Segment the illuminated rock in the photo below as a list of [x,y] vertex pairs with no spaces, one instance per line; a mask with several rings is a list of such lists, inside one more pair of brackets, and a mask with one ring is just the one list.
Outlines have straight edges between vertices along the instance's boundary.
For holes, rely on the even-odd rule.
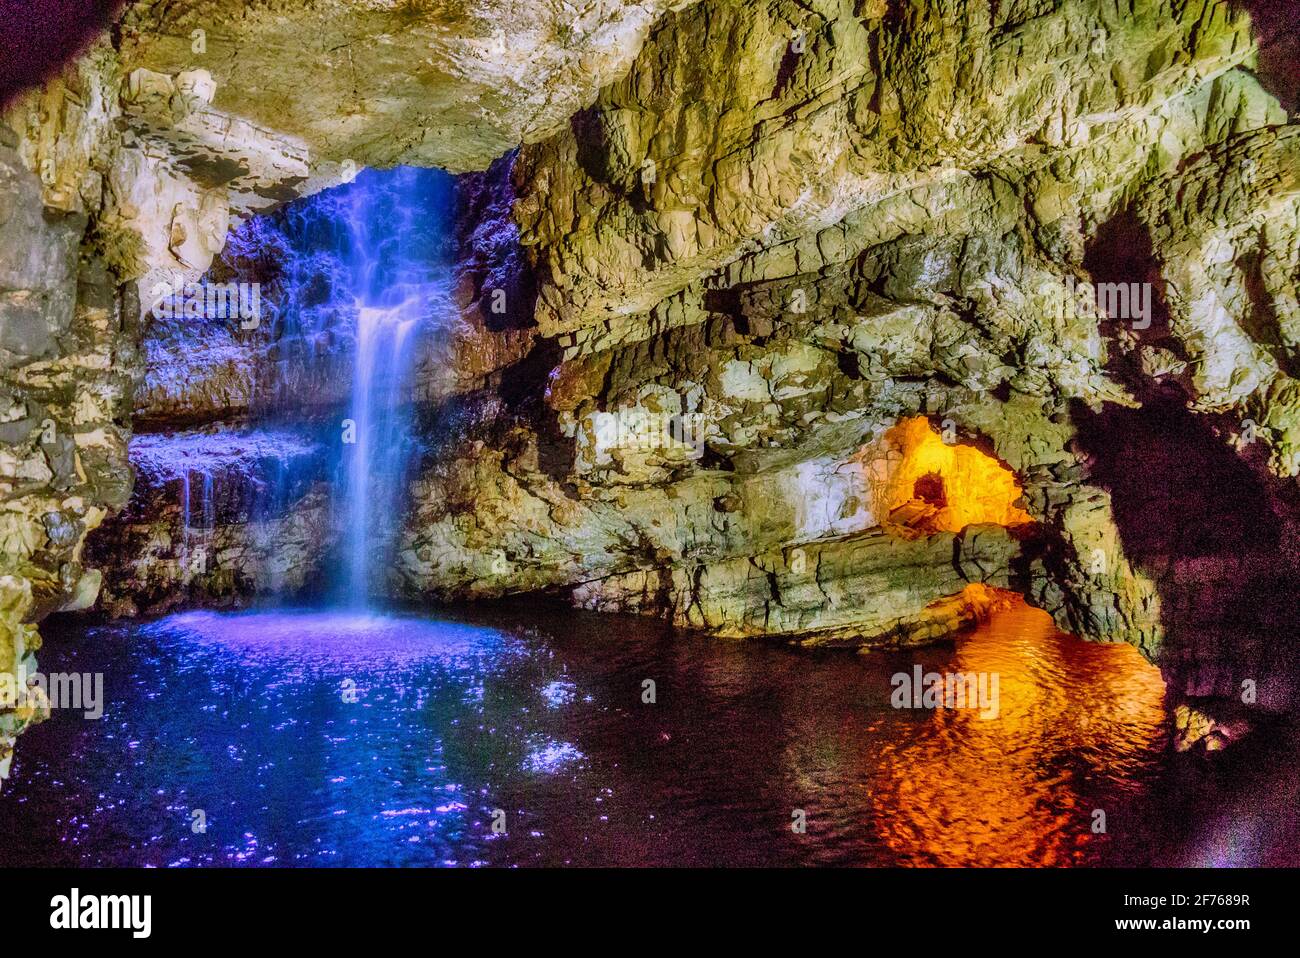
[[[970,585],[1015,589],[1078,635],[1132,644],[1164,668],[1173,695],[1222,699],[1257,679],[1261,709],[1289,710],[1300,696],[1288,652],[1300,555],[1290,488],[1300,464],[1297,135],[1254,52],[1249,16],[1232,4],[1139,0],[1121,17],[1099,0],[1081,0],[1025,15],[1023,5],[919,2],[810,5],[792,0],[598,3],[575,15],[564,3],[469,2],[452,10],[384,1],[286,0],[248,10],[214,0],[137,3],[73,65],[8,105],[0,132],[0,211],[9,241],[0,257],[2,572],[17,590],[3,618],[10,632],[55,608],[84,606],[95,583],[80,554],[88,532],[128,501],[129,393],[138,379],[138,422],[152,429],[223,425],[264,414],[267,395],[304,418],[339,405],[348,311],[299,338],[151,321],[156,286],[176,275],[258,278],[276,252],[254,216],[356,176],[360,167],[413,163],[485,171],[464,179],[443,326],[416,360],[413,396],[428,432],[388,589],[417,598],[471,599],[546,590],[593,608],[651,613],[717,632],[872,644],[941,638],[980,612]],[[1205,531],[1179,503],[1198,473],[1231,478],[1234,505]],[[325,490],[308,489],[283,517],[297,557],[319,545]],[[176,515],[128,516],[144,555]],[[252,568],[243,521],[219,543],[234,568]],[[233,574],[210,589],[232,600],[273,580]],[[180,601],[172,573],[149,579],[146,607]],[[1144,449],[1104,441],[1112,422],[1144,438]]]

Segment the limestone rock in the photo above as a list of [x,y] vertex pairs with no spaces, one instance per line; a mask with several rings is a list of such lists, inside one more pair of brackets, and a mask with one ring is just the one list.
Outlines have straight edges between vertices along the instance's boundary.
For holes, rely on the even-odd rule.
[[321,160],[351,161],[360,166],[429,165],[460,172],[482,168],[507,149],[554,133],[632,63],[652,25],[674,4],[668,0],[608,0],[580,6],[555,0],[484,0],[461,4],[414,4],[392,0],[283,0],[247,8],[217,0],[187,0],[181,3],[146,0],[129,8],[121,25],[123,61],[131,68],[173,74],[204,68],[216,82],[215,109],[294,137]]
[[[324,450],[307,437],[284,431],[195,431],[137,436],[130,451],[138,482],[127,508],[90,542],[87,559],[111,569],[102,604],[114,614],[158,613],[186,605],[239,604],[258,594],[291,595],[318,583],[321,566],[338,532],[333,526]],[[286,476],[276,487],[284,501],[270,501],[260,492]]]
[[[132,386],[137,367],[130,308],[124,309],[111,274],[85,241],[86,216],[79,212],[48,209],[40,180],[24,166],[14,148],[0,144],[0,217],[4,222],[6,241],[0,255],[0,563],[0,682],[18,683],[20,665],[34,672],[32,654],[41,642],[33,622],[53,610],[81,608],[93,600],[100,580],[81,563],[85,539],[110,510],[125,504],[132,480],[125,452]],[[0,775],[7,771],[13,736],[44,713],[38,703],[11,699],[0,702]]]
[[[413,395],[425,441],[389,586],[393,594],[458,600],[550,591],[589,608],[650,613],[717,633],[869,647],[941,639],[988,611],[1000,588],[1017,591],[1084,638],[1132,643],[1160,665],[1183,714],[1183,741],[1229,742],[1239,731],[1221,706],[1250,681],[1259,710],[1285,713],[1300,699],[1294,649],[1300,540],[1293,485],[1300,467],[1297,134],[1257,59],[1248,12],[1218,0],[1070,4],[736,0],[426,5],[374,0],[274,0],[238,10],[219,0],[142,0],[76,64],[8,109],[0,156],[0,219],[18,240],[0,254],[1,665],[13,669],[39,641],[28,620],[90,601],[96,563],[141,562],[104,580],[109,608],[152,611],[191,601],[236,602],[259,590],[309,588],[331,534],[324,470],[309,468],[284,509],[263,515],[232,493],[198,524],[181,476],[145,469],[131,506],[81,552],[87,533],[128,502],[129,389],[148,442],[176,442],[181,427],[228,440],[270,404],[322,422],[346,400],[351,315],[290,304],[319,337],[162,322],[150,313],[158,284],[212,274],[265,280],[274,306],[279,249],[257,213],[355,175],[358,166],[421,163],[468,171],[453,231],[459,258],[436,309],[445,321],[421,346]],[[198,531],[211,564],[196,573],[177,551]],[[0,749],[38,711],[0,713]],[[245,478],[266,465],[258,452],[232,456]]]
[[[615,316],[645,311],[698,278],[752,249],[797,236],[812,237],[865,207],[888,207],[898,195],[952,181],[979,169],[1022,170],[1112,136],[1116,126],[1140,127],[1179,91],[1245,62],[1250,53],[1248,20],[1221,4],[1138,3],[1120,16],[1104,3],[1082,2],[1030,13],[1014,5],[976,9],[958,2],[906,2],[882,19],[850,2],[809,5],[781,0],[753,4],[738,1],[697,4],[659,24],[627,78],[613,85],[566,133],[524,150],[518,172],[521,196],[516,212],[541,274],[539,321],[545,333],[567,332]],[[902,233],[921,210],[904,206],[891,216],[878,215],[878,227]]]

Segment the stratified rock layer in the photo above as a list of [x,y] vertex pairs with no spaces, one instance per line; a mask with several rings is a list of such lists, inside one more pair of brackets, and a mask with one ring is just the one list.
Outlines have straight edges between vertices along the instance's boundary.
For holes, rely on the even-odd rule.
[[91,540],[87,559],[112,571],[102,589],[102,606],[113,615],[157,614],[184,605],[216,605],[238,603],[251,594],[293,595],[319,580],[322,562],[335,536],[328,483],[331,466],[322,448],[294,432],[267,430],[214,430],[136,435],[130,452],[137,483],[128,507]]
[[[269,398],[303,409],[336,409],[346,383],[327,361],[300,375],[267,376],[284,354],[271,333],[135,323],[168,284],[197,278],[234,238],[218,269],[252,277],[249,216],[352,176],[359,165],[410,162],[477,170],[522,141],[519,153],[464,179],[446,322],[415,362],[426,452],[412,490],[392,591],[454,600],[548,590],[589,608],[639,611],[715,632],[872,647],[934,639],[967,623],[1009,587],[1085,638],[1131,642],[1158,663],[1182,704],[1182,742],[1233,738],[1241,709],[1292,710],[1300,694],[1294,595],[1300,584],[1299,202],[1296,127],[1269,88],[1278,72],[1258,67],[1249,14],[1224,0],[975,4],[952,0],[701,0],[691,3],[520,4],[496,0],[443,7],[372,0],[277,0],[238,10],[216,0],[135,3],[116,34],[6,112],[0,213],[23,239],[0,263],[0,350],[14,429],[0,441],[9,483],[0,668],[15,669],[38,641],[30,622],[43,611],[91,602],[99,583],[79,563],[84,532],[127,499],[125,389],[147,369],[137,408],[142,424],[168,431],[255,416]],[[112,532],[152,559],[118,599],[163,608],[192,586],[174,550],[194,529],[167,480]],[[241,573],[199,583],[208,600],[300,575],[257,550],[265,529],[238,508],[203,531]],[[305,485],[281,517],[297,556],[319,541],[323,487]],[[31,715],[2,714],[3,745]]]
[[38,707],[18,703],[15,692],[36,669],[32,654],[41,644],[34,622],[51,611],[85,609],[95,602],[101,574],[83,563],[82,549],[86,534],[98,526],[109,510],[123,506],[131,489],[126,454],[135,353],[133,304],[119,297],[113,279],[94,249],[85,245],[86,216],[77,213],[51,214],[42,204],[41,182],[19,161],[13,137],[0,126],[0,224],[6,237],[0,253],[0,687],[11,693],[0,700],[0,778],[7,774],[14,736],[41,713]]
[[222,0],[148,0],[132,5],[121,26],[123,59],[129,66],[169,74],[202,67],[217,81],[216,108],[295,138],[318,159],[368,166],[415,165],[440,167],[456,172],[481,169],[504,151],[554,132],[627,69],[652,26],[674,4],[668,0],[607,0],[579,5],[555,0],[473,0],[467,3],[424,3],[405,0],[275,0],[246,6]]
[[[1290,608],[1281,600],[1300,583],[1300,552],[1286,517],[1295,510],[1297,200],[1293,124],[1256,78],[1249,17],[1228,3],[1137,2],[1120,14],[1109,4],[820,3],[704,1],[657,25],[630,71],[554,137],[523,149],[514,167],[515,217],[536,275],[538,343],[493,392],[471,395],[433,419],[447,438],[416,486],[399,580],[406,590],[454,597],[566,588],[586,607],[654,612],[726,634],[898,635],[898,624],[969,583],[1012,584],[1071,631],[1094,639],[1128,641],[1162,664],[1176,694],[1226,698],[1257,685],[1259,707],[1290,709],[1300,688]],[[950,443],[977,448],[1011,470],[1032,526],[1014,524],[982,562],[953,574],[952,533],[929,528],[921,541],[887,536],[889,521],[846,492],[851,465],[901,421],[920,416]],[[1171,395],[1186,457],[1144,490],[1097,437],[1126,416],[1160,421]],[[1221,509],[1199,539],[1169,535],[1190,482],[1236,469],[1257,493]],[[819,556],[814,579],[825,605],[809,602],[789,567],[791,549]],[[1231,560],[1245,527],[1285,526],[1247,551],[1275,561]],[[901,516],[924,524],[925,497]],[[1250,609],[1247,626],[1228,630],[1226,619]],[[1126,447],[1128,462],[1159,455]],[[1188,596],[1200,575],[1206,595]]]

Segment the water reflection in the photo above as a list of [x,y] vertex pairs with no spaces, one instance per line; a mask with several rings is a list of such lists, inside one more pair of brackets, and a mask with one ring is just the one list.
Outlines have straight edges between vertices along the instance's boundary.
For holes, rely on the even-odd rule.
[[[477,621],[438,621],[418,616],[282,612],[238,615],[192,613],[151,623],[53,635],[42,660],[50,668],[106,671],[106,717],[96,724],[63,713],[23,738],[11,783],[0,796],[0,863],[184,864],[1063,864],[1117,861],[1147,836],[1152,787],[1164,770],[1164,691],[1158,673],[1127,646],[1088,645],[1058,633],[1044,614],[1016,606],[952,646],[865,657],[683,636],[645,619],[554,613],[482,613]],[[928,670],[999,674],[999,715],[986,721],[977,711],[893,709],[890,676],[918,664]],[[194,808],[207,811],[206,833],[189,828]],[[657,683],[654,705],[641,700],[646,678]],[[1096,809],[1107,812],[1107,833],[1093,833]],[[790,828],[796,808],[806,813],[806,834]],[[491,829],[504,812],[507,834]]]
[[1157,769],[1164,742],[1164,686],[1158,671],[1129,646],[1088,644],[1058,633],[1047,615],[1020,605],[997,615],[991,623],[958,645],[950,666],[954,671],[1000,675],[1000,707],[997,719],[985,720],[974,710],[938,710],[917,724],[911,735],[875,735],[869,759],[879,781],[872,819],[877,832],[902,861],[927,864],[1056,865],[1087,861],[1096,811],[1116,813],[1111,794],[1141,787]]

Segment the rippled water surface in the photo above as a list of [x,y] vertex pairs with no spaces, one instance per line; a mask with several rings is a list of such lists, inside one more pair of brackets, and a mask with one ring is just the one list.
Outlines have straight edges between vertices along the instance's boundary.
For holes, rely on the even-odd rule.
[[[1088,645],[1056,632],[1044,614],[1019,606],[951,645],[887,654],[818,653],[680,634],[648,620],[564,612],[493,612],[474,622],[338,612],[188,613],[153,622],[89,628],[52,622],[40,663],[45,671],[105,672],[105,716],[94,722],[66,710],[22,736],[11,781],[0,795],[0,863],[177,865],[1051,864],[1173,861],[1172,836],[1194,830],[1174,796],[1188,794],[1186,777],[1171,781],[1164,739],[1164,689],[1158,674],[1127,646]],[[999,715],[985,720],[976,711],[891,708],[892,674],[925,669],[999,674]],[[1199,846],[1210,857],[1250,854],[1250,836],[1243,847]],[[807,815],[804,835],[791,830],[796,808]],[[503,810],[506,835],[493,833],[494,811]],[[646,679],[655,682],[655,704],[642,702]],[[195,808],[206,815],[206,833],[192,829]],[[1094,832],[1097,809],[1106,815],[1106,832]]]

